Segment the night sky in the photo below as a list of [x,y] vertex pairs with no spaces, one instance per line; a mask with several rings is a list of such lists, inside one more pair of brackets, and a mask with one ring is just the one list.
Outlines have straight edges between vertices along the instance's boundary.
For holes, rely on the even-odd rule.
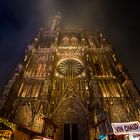
[[0,87],[2,88],[3,86],[10,78],[15,69],[16,65],[22,61],[26,47],[30,44],[37,33],[39,31],[40,27],[44,26],[48,23],[48,19],[57,13],[57,11],[60,11],[65,24],[69,26],[73,25],[90,29],[95,30],[96,28],[100,30],[106,38],[112,45],[120,59],[121,63],[125,65],[132,77],[132,78],[140,90],[140,26],[140,6],[135,0],[130,2],[126,0],[0,0]]

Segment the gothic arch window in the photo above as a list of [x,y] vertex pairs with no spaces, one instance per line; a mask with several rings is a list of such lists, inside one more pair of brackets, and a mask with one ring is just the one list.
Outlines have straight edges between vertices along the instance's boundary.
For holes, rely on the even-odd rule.
[[38,114],[36,115],[35,116],[33,122],[32,129],[33,131],[41,133],[43,129],[44,122],[42,114]]
[[68,37],[64,37],[62,41],[62,43],[64,46],[68,46],[70,42],[70,41]]
[[46,64],[42,63],[39,63],[38,65],[37,63],[35,76],[40,77],[45,77]]
[[99,84],[100,89],[102,93],[103,97],[119,97],[123,95],[121,95],[122,91],[121,88],[119,84],[120,83],[114,82],[100,81]]
[[41,87],[41,83],[34,83],[36,84],[30,83],[23,83],[20,88],[18,95],[20,97],[38,97],[38,96],[40,92]]
[[72,37],[71,40],[71,45],[75,46],[78,45],[78,39],[76,37]]
[[32,113],[31,108],[27,105],[20,107],[18,111],[17,112],[15,119],[16,123],[23,126],[27,128],[30,128],[32,121]]
[[124,107],[121,103],[117,103],[115,104],[110,107],[111,121],[114,122],[124,122],[131,121],[128,119],[132,119],[129,115],[129,113],[128,115]]

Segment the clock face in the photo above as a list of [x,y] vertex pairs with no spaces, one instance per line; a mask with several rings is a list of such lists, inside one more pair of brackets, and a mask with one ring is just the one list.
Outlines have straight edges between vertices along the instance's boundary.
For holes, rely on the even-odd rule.
[[62,61],[58,64],[57,69],[58,73],[61,75],[68,77],[74,77],[80,75],[83,71],[84,69],[82,64],[78,61],[74,59],[66,59]]

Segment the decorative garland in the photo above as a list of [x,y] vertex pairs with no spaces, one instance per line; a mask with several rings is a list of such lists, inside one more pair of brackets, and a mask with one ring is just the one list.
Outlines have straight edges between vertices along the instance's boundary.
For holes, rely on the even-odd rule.
[[15,131],[16,127],[16,124],[10,122],[6,119],[0,118],[0,123],[2,123],[8,127],[13,131]]

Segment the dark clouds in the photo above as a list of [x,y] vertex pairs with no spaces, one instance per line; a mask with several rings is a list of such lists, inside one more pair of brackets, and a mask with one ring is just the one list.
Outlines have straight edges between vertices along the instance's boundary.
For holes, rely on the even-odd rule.
[[139,63],[140,57],[140,41],[139,37],[140,31],[140,27],[139,12],[140,14],[139,5],[135,1],[131,2],[121,0],[62,0],[6,0],[1,0],[0,5],[0,68],[0,85],[3,85],[10,77],[15,68],[16,64],[20,62],[24,54],[24,50],[31,41],[38,31],[40,27],[47,24],[50,17],[54,15],[57,11],[61,11],[62,15],[65,25],[69,26],[73,25],[93,29],[97,28],[101,30],[106,37],[112,44],[120,58],[121,62],[125,64],[137,85],[140,89],[140,74],[139,76],[140,67]]

